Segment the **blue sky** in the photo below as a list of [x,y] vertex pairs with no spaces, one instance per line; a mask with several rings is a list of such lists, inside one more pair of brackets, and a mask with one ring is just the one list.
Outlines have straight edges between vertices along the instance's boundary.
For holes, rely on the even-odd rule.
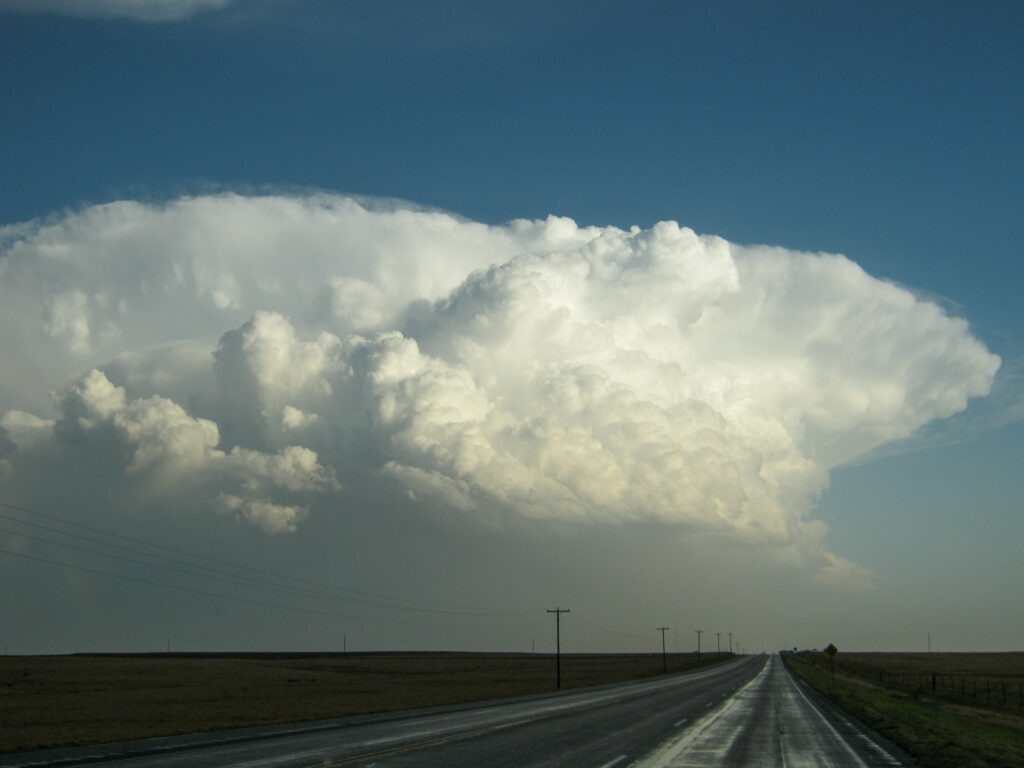
[[2,31],[7,58],[2,170],[11,183],[1,201],[6,221],[19,221],[70,206],[143,194],[161,196],[213,186],[297,185],[412,200],[492,223],[555,212],[583,223],[642,225],[669,218],[731,240],[845,253],[873,273],[954,299],[981,332],[1020,334],[1019,314],[991,316],[1001,305],[1011,311],[1020,285],[1019,130],[1022,120],[1019,37],[1024,14],[1014,3],[825,3],[767,6],[757,3],[573,4],[397,3],[244,3],[170,23],[4,13]]
[[[0,112],[0,224],[61,220],[99,204],[130,200],[148,204],[226,193],[302,197],[312,190],[407,201],[498,227],[516,219],[571,218],[581,227],[649,228],[663,219],[739,244],[843,254],[874,277],[896,283],[969,323],[970,333],[1003,361],[989,395],[949,419],[938,418],[828,468],[829,488],[809,497],[807,515],[828,524],[827,549],[874,573],[875,591],[837,600],[819,592],[798,593],[808,606],[832,606],[817,625],[794,604],[779,607],[781,629],[766,615],[746,632],[768,646],[796,644],[916,649],[928,631],[949,649],[1019,648],[1021,576],[1022,338],[1024,159],[1019,138],[1024,119],[1024,6],[1009,2],[792,3],[724,2],[557,3],[252,1],[153,4],[181,13],[167,21],[102,0],[75,16],[72,3],[0,2],[3,102]],[[651,624],[717,621],[713,605],[652,607]],[[748,593],[738,578],[714,598],[743,606],[771,599]],[[109,361],[109,356],[83,359],[43,387],[59,392],[74,375]],[[519,531],[508,542],[481,532],[482,548],[530,550]],[[617,539],[641,534],[600,531],[590,551],[615,553]],[[55,513],[54,502],[19,489],[13,503]],[[0,408],[48,415],[9,390]],[[264,306],[247,306],[234,325],[211,326],[212,340]],[[82,630],[81,644],[103,645],[107,635]],[[445,543],[409,569],[428,569]],[[349,584],[353,574],[326,570],[324,577]],[[367,531],[365,541],[387,549],[386,539]],[[230,646],[229,631],[207,641]],[[621,546],[643,560],[642,545]],[[430,523],[428,540],[446,541]]]

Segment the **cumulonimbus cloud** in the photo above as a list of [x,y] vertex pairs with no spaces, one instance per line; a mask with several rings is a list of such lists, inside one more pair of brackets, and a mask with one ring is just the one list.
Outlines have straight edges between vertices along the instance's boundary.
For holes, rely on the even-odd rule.
[[[323,496],[344,495],[350,478],[400,496],[415,508],[455,510],[468,519],[559,519],[614,523],[654,520],[806,554],[827,577],[856,569],[823,548],[824,526],[811,515],[831,469],[966,408],[969,398],[987,395],[1001,361],[970,333],[966,323],[904,288],[870,276],[844,256],[735,245],[664,221],[649,230],[578,226],[564,217],[489,226],[442,213],[326,195],[245,197],[231,194],[174,200],[162,205],[120,202],[0,229],[0,330],[10,372],[0,390],[8,472],[45,473],[44,457],[72,447],[72,433],[94,430],[136,483],[164,483],[185,465],[202,468],[201,479],[177,488],[272,531],[292,530]],[[39,396],[42,388],[57,391],[56,406]]]

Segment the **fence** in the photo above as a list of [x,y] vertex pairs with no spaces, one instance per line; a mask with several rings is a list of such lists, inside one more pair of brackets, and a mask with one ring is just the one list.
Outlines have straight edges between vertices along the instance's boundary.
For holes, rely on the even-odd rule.
[[[875,678],[882,686],[901,690],[932,693],[943,698],[990,708],[1011,708],[1024,709],[1024,683],[1019,679],[1010,679],[971,675],[921,674],[877,670]],[[863,678],[868,677],[865,670],[843,670]]]
[[[894,669],[895,664],[882,668],[873,663],[850,657],[843,658],[841,654],[834,659],[834,673],[860,679],[888,689],[916,696],[927,696],[944,701],[989,709],[1021,713],[1024,709],[1024,675],[1020,674],[1016,664],[1007,674],[998,674],[997,670],[991,669],[972,674],[959,670],[933,671]],[[825,654],[801,653],[801,660],[811,663],[826,672],[833,671]]]

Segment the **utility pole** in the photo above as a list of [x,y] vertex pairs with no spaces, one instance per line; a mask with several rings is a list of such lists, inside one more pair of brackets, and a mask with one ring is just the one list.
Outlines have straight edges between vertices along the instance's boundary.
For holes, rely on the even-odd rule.
[[663,657],[663,672],[667,672],[666,648],[665,645],[665,633],[670,627],[658,627],[656,631],[660,631],[662,635]]
[[701,651],[701,635],[704,631],[699,629],[694,631],[697,635],[697,654],[699,658]]
[[931,633],[929,632],[927,637],[928,651],[930,654],[931,650]]
[[717,649],[717,653],[721,653],[720,644],[721,632],[716,632],[715,635],[716,635]]
[[556,615],[556,688],[560,688],[560,615],[563,613],[569,613],[571,609],[561,609],[557,606],[556,609],[545,611]]
[[732,640],[733,634],[734,633],[731,632],[727,633],[729,637],[729,649],[730,655],[733,651],[733,644]]

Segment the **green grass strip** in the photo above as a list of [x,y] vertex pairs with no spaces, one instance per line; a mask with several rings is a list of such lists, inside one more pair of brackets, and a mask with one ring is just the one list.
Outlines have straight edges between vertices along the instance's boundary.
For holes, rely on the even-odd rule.
[[1011,766],[1024,766],[1024,732],[1019,728],[986,722],[989,713],[883,688],[866,682],[839,675],[831,677],[824,659],[811,658],[810,654],[788,655],[783,656],[792,671],[852,715],[882,734],[914,756],[925,768],[1007,768]]

